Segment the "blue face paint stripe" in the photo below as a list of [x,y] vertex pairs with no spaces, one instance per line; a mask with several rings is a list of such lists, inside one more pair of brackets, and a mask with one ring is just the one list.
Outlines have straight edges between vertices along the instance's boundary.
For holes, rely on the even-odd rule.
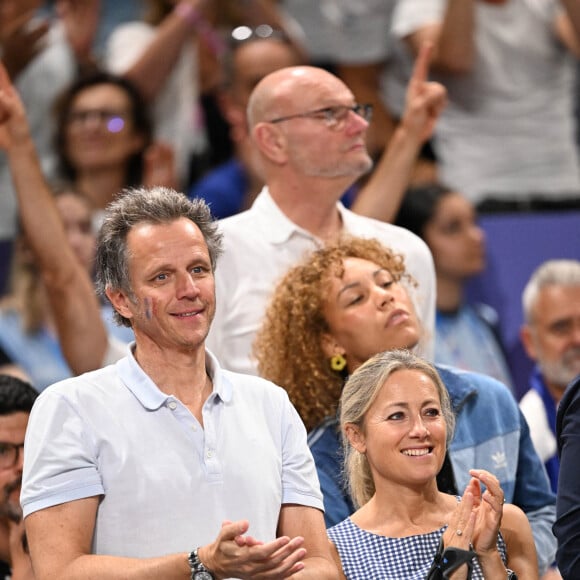
[[148,321],[152,319],[152,315],[151,302],[149,298],[145,298],[144,302],[145,306],[145,315]]

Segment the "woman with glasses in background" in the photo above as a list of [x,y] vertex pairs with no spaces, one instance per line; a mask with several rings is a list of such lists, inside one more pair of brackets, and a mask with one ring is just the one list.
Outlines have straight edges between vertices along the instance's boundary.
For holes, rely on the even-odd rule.
[[141,184],[144,179],[145,153],[152,141],[152,127],[147,108],[137,89],[128,80],[103,72],[97,72],[74,82],[61,97],[57,109],[57,124],[56,143],[61,177],[87,196],[96,210],[102,210],[122,188]]

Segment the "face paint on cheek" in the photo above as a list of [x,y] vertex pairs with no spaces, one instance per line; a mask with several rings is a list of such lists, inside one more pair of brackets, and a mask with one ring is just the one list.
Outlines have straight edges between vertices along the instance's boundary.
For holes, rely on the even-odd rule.
[[147,320],[151,320],[153,316],[153,307],[152,302],[149,298],[145,298],[144,300],[145,312],[145,316]]

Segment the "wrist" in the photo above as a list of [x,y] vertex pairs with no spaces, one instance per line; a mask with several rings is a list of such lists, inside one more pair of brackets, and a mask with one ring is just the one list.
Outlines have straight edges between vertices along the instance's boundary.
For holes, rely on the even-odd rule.
[[216,575],[206,567],[205,562],[208,562],[200,553],[204,548],[195,548],[188,556],[188,561],[191,573],[191,580],[217,580]]
[[196,8],[192,3],[182,0],[175,7],[173,12],[180,20],[184,22],[198,34],[200,38],[204,39],[210,49],[217,55],[222,54],[225,50],[224,42],[220,36],[212,27],[201,11]]
[[36,148],[29,132],[23,132],[13,136],[10,145],[6,148],[5,152],[8,158],[16,160],[24,157],[24,158],[28,159],[36,155]]

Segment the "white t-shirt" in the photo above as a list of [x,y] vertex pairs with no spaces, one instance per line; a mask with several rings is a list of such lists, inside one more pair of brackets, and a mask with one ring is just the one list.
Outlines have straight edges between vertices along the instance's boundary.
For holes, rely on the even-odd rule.
[[[434,143],[441,166],[442,181],[464,193],[475,204],[485,197],[508,195],[512,198],[527,198],[534,195],[545,197],[580,197],[580,169],[575,141],[575,121],[573,112],[575,60],[555,36],[554,25],[559,4],[556,0],[510,0],[499,5],[475,1],[475,37],[476,57],[473,73],[462,75],[437,75],[448,89],[449,103],[437,125]],[[393,33],[401,39],[423,27],[443,20],[447,0],[405,0],[398,3],[393,16]]]
[[316,2],[309,0],[283,0],[282,6],[300,25],[305,34],[304,41],[311,57],[315,62],[325,61],[348,64],[363,64],[384,61],[388,56],[390,44],[390,19],[396,0],[320,0]]

